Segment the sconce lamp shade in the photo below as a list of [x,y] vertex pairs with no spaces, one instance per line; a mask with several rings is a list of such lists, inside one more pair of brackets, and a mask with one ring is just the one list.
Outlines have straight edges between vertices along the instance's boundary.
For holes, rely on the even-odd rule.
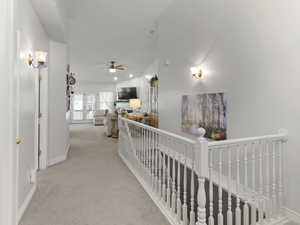
[[[34,59],[34,58],[30,53],[28,56],[28,62],[29,66],[33,67],[34,68],[40,68],[41,66],[45,66],[46,60],[47,62],[47,57],[48,53],[43,51],[39,51],[35,52],[35,57],[37,59]],[[36,60],[37,63],[34,63],[35,60]]]
[[139,99],[130,99],[130,107],[134,109],[139,109],[141,106],[141,100]]
[[43,51],[37,51],[36,54],[37,62],[42,64],[46,62],[48,53]]

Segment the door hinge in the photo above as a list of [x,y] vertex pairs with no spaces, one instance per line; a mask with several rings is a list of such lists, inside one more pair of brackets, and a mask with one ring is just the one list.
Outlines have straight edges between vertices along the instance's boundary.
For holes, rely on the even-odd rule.
[[40,112],[38,117],[41,118],[42,118],[43,114],[41,113]]
[[40,74],[39,76],[39,80],[41,81],[42,80],[42,76]]
[[38,152],[38,156],[41,156],[42,152],[40,149]]

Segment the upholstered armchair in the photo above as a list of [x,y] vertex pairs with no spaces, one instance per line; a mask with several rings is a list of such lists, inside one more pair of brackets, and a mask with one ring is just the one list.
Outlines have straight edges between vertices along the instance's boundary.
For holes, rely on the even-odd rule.
[[98,125],[104,125],[105,115],[106,114],[105,110],[99,110],[94,113],[94,117],[93,121],[95,126]]

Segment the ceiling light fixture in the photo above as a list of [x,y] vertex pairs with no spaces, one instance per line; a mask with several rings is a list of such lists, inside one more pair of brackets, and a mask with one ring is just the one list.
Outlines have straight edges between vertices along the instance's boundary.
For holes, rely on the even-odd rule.
[[203,76],[203,72],[202,69],[201,69],[198,67],[191,67],[190,69],[193,76],[193,77],[197,78],[201,78]]
[[109,72],[112,73],[116,73],[118,71],[114,68],[109,68]]
[[118,79],[118,77],[114,77],[114,80],[117,81]]
[[134,75],[133,74],[129,74],[129,76],[131,79]]
[[35,53],[36,57],[37,64],[34,64],[34,58],[31,53],[30,55],[29,53],[28,58],[28,62],[29,66],[33,67],[34,68],[39,68],[43,66],[45,66],[46,60],[47,62],[47,57],[48,53],[43,51],[38,51]]

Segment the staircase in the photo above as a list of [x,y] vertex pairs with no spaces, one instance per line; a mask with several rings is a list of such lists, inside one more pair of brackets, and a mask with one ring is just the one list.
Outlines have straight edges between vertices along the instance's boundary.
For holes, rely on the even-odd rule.
[[283,210],[282,153],[287,141],[287,133],[282,131],[274,135],[255,137],[214,142],[209,142],[204,138],[205,130],[199,128],[199,137],[196,141],[120,117],[119,122],[120,135],[119,144],[119,152],[120,156],[168,220],[173,225],[244,225],[267,224],[283,224],[288,222]]

